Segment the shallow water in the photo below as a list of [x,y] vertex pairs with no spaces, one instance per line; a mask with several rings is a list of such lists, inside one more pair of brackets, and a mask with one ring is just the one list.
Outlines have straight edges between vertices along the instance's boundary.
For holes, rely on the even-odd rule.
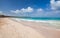
[[46,23],[50,24],[50,26],[58,28],[60,28],[60,20],[43,20],[39,19],[41,20],[33,19],[25,19],[17,18],[13,18],[14,20],[21,21],[19,20],[28,21],[39,22]]

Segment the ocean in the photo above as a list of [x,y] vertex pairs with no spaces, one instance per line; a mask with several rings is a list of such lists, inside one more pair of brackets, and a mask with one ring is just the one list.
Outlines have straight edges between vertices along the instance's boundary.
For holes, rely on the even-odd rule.
[[28,21],[39,22],[47,23],[54,27],[59,28],[60,28],[60,18],[13,18],[14,20],[21,21],[19,20]]

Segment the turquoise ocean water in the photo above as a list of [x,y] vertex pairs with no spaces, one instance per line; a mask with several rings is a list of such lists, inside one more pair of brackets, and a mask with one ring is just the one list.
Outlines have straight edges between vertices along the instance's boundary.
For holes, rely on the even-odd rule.
[[27,21],[39,22],[47,23],[52,25],[54,27],[60,28],[60,18],[14,18],[15,20],[20,21],[20,20]]

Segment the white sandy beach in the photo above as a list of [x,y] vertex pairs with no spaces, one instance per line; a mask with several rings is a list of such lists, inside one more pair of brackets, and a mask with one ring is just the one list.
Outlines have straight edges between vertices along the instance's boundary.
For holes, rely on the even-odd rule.
[[26,21],[28,22],[24,21],[19,22],[22,23],[23,23],[23,24],[36,30],[40,33],[46,38],[60,38],[60,29],[58,29],[48,26],[50,24],[43,23],[39,22],[41,23],[37,22],[30,22]]
[[0,38],[60,38],[60,29],[53,28],[51,27],[45,26],[43,25],[48,25],[50,24],[40,23],[33,22],[23,21],[17,22],[13,20],[12,20],[9,18],[0,18]]
[[36,30],[31,28],[31,27],[24,26],[23,24],[13,21],[7,18],[0,18],[0,38],[44,38],[44,36],[43,36],[36,31]]

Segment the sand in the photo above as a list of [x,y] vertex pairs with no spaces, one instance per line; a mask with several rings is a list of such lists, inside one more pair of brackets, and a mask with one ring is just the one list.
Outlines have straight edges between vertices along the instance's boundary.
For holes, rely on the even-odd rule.
[[51,24],[42,23],[40,22],[41,23],[37,22],[39,23],[35,22],[31,22],[25,21],[20,21],[18,22],[14,20],[12,20],[9,18],[0,18],[0,38],[60,38],[60,29],[57,29],[49,26],[47,26]]
[[26,26],[25,26],[22,24],[14,21],[8,18],[0,18],[0,38],[44,38],[44,36],[42,35],[34,29],[30,27]]
[[46,38],[60,38],[60,29],[56,29],[56,28],[48,26],[50,25],[50,24],[39,22],[41,23],[37,22],[39,23],[35,22],[31,22],[25,21],[20,21],[20,23],[24,24],[24,25],[32,28],[36,30]]

